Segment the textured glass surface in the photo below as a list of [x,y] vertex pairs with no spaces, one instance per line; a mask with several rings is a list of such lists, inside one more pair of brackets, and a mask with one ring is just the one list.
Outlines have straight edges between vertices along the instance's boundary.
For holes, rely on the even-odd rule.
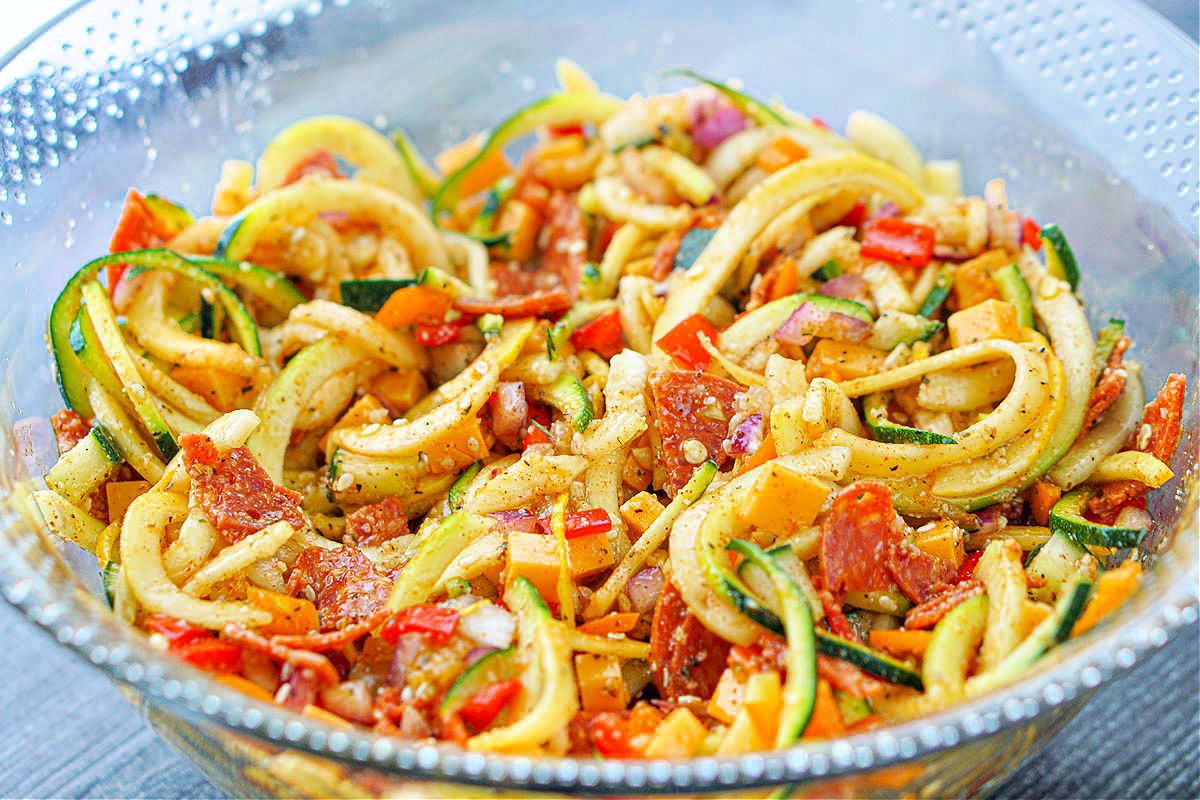
[[[51,553],[59,553],[94,590],[95,559],[44,540],[18,502],[22,464],[11,456],[13,421],[52,413],[59,404],[43,342],[46,313],[64,278],[104,248],[126,188],[136,185],[205,209],[222,159],[252,157],[286,123],[314,113],[349,113],[384,128],[403,125],[427,153],[497,121],[513,108],[553,88],[553,59],[568,54],[617,94],[675,87],[657,75],[677,65],[731,78],[838,125],[854,107],[871,108],[900,124],[928,158],[962,158],[967,188],[978,192],[989,177],[1005,177],[1013,204],[1040,220],[1055,220],[1067,231],[1084,270],[1083,289],[1093,323],[1118,312],[1127,319],[1150,387],[1171,371],[1197,374],[1197,58],[1195,46],[1135,6],[1113,2],[909,2],[690,3],[685,13],[646,3],[306,2],[111,3],[88,4],[56,23],[0,70],[0,234],[4,262],[0,349],[0,491],[4,496],[0,581],[5,596],[61,641],[127,684],[156,727],[232,793],[352,794],[340,769],[299,758],[305,750],[353,763],[353,785],[383,791],[389,772],[519,786],[650,791],[676,786],[712,789],[796,779],[814,796],[977,790],[1009,770],[1066,720],[1091,688],[1196,617],[1196,391],[1188,399],[1185,439],[1173,466],[1180,478],[1151,505],[1162,520],[1153,542],[1176,540],[1138,596],[1096,634],[1062,649],[1050,665],[1013,688],[927,720],[783,753],[670,765],[487,758],[342,732],[254,703],[155,653],[108,618],[100,604]],[[281,755],[255,740],[265,736],[296,750]],[[889,767],[853,781],[839,776]]]

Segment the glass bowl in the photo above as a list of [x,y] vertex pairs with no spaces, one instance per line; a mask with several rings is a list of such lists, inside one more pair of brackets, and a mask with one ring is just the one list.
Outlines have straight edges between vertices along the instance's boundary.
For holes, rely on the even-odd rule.
[[1015,205],[1068,231],[1084,269],[1084,289],[1093,323],[1118,310],[1127,319],[1150,387],[1172,370],[1197,376],[1197,49],[1153,13],[1128,3],[1041,0],[971,3],[820,0],[790,4],[692,2],[684,13],[646,3],[390,2],[379,0],[137,2],[111,0],[78,6],[44,27],[0,67],[0,229],[7,267],[0,279],[6,307],[0,320],[0,443],[0,580],[4,596],[34,623],[113,678],[154,728],[230,795],[325,796],[380,794],[423,796],[550,792],[621,794],[737,792],[789,782],[796,796],[970,795],[992,785],[1044,744],[1101,684],[1197,618],[1197,408],[1195,387],[1188,395],[1184,440],[1172,466],[1179,477],[1150,504],[1159,522],[1142,554],[1154,568],[1136,596],[1089,636],[1071,642],[1021,683],[929,718],[784,752],[673,762],[632,762],[487,756],[342,730],[256,702],[157,652],[109,617],[99,595],[94,559],[50,541],[23,501],[32,468],[14,456],[14,421],[52,413],[59,405],[42,336],[50,303],[66,277],[105,246],[122,198],[131,183],[205,209],[222,158],[251,158],[286,123],[313,113],[348,113],[384,128],[403,124],[427,153],[490,124],[551,86],[554,58],[568,54],[617,94],[662,89],[661,71],[683,65],[744,83],[838,125],[854,107],[874,109],[901,125],[928,157],[962,158],[967,186],[977,192],[993,176],[1005,177]]

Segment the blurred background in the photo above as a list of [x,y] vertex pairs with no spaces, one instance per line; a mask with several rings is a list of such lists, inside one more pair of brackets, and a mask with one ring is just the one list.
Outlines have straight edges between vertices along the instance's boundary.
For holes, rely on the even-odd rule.
[[[0,797],[215,797],[217,791],[152,733],[100,673],[80,663],[0,601],[0,674],[6,677],[0,684]],[[1200,695],[1197,691],[1196,656],[1200,645],[1194,628],[1117,681],[1105,688],[1044,752],[991,794],[995,798],[1083,797],[1085,786],[1104,786],[1103,797],[1200,797]],[[5,53],[74,4],[72,0],[5,0],[0,35],[0,53]],[[1147,4],[1196,40],[1200,26],[1200,4],[1195,0],[1149,0]]]

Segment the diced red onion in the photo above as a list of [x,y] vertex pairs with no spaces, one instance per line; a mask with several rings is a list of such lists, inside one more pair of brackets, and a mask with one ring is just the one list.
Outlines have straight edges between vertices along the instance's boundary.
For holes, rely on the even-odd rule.
[[512,642],[516,632],[516,619],[513,614],[493,604],[489,603],[476,606],[471,612],[460,617],[458,623],[458,631],[483,646],[501,648],[509,646]]
[[652,612],[665,585],[665,578],[661,569],[657,567],[647,567],[636,573],[626,584],[624,591],[634,608],[639,614],[646,615]]
[[496,520],[501,528],[502,532],[515,532],[534,533],[537,528],[537,521],[532,512],[522,509],[492,512],[487,515]]
[[874,219],[893,218],[901,216],[901,210],[893,201],[887,201],[873,212],[869,215],[868,219]]
[[428,722],[420,712],[413,705],[406,705],[403,710],[398,728],[400,737],[413,740],[423,739],[433,735]]
[[339,716],[359,723],[370,724],[374,721],[374,705],[372,693],[363,681],[344,681],[335,685],[323,687],[319,693],[321,706]]
[[320,685],[318,679],[310,669],[305,668],[297,669],[286,666],[284,671],[287,676],[284,680],[282,685],[289,688],[279,696],[281,705],[294,710],[301,710],[306,706],[313,703],[317,696]]
[[764,420],[763,415],[758,412],[753,412],[744,419],[735,429],[728,442],[727,452],[733,455],[742,455],[753,453],[761,443],[763,438]]
[[823,284],[818,293],[823,295],[845,299],[855,299],[865,296],[869,290],[865,281],[858,273],[847,273],[833,278]]
[[528,415],[529,408],[523,383],[518,381],[505,381],[498,384],[495,401],[491,406],[493,432],[499,440],[512,449],[519,449],[521,430]]
[[861,342],[870,337],[871,329],[870,323],[836,312],[829,311],[818,306],[813,302],[805,301],[776,332],[775,336],[778,340],[802,346],[807,344],[814,336],[846,342]]
[[955,262],[963,262],[969,260],[979,253],[970,253],[965,246],[948,244],[935,244],[934,251],[934,257],[940,260]]
[[714,148],[728,138],[744,129],[746,125],[746,118],[734,108],[728,107],[721,109],[697,122],[692,129],[692,137],[698,146],[708,149]]
[[988,507],[976,513],[976,517],[980,526],[977,532],[983,536],[993,535],[1004,529],[1008,523],[1008,518],[995,507]]
[[499,648],[491,647],[481,647],[471,648],[464,657],[464,663],[468,667],[473,665],[486,655],[497,650]]
[[417,633],[405,633],[400,636],[388,675],[388,684],[395,686],[402,686],[405,681],[408,669],[414,662],[426,644],[422,635]]
[[1148,529],[1152,523],[1152,519],[1146,510],[1135,506],[1130,505],[1123,508],[1113,523],[1115,527],[1121,528],[1142,529]]

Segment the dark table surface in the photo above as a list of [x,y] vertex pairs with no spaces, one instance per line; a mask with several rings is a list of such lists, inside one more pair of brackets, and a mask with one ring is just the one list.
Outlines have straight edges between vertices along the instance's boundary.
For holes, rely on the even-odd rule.
[[[109,797],[114,798],[221,797],[217,790],[146,727],[106,678],[65,651],[0,602],[0,674],[7,677],[0,685],[0,797]],[[989,796],[1001,798],[1200,798],[1200,626],[1193,625],[1121,678],[1106,686],[1050,744]],[[1155,0],[1149,4],[1196,40],[1200,5],[1195,0]]]

